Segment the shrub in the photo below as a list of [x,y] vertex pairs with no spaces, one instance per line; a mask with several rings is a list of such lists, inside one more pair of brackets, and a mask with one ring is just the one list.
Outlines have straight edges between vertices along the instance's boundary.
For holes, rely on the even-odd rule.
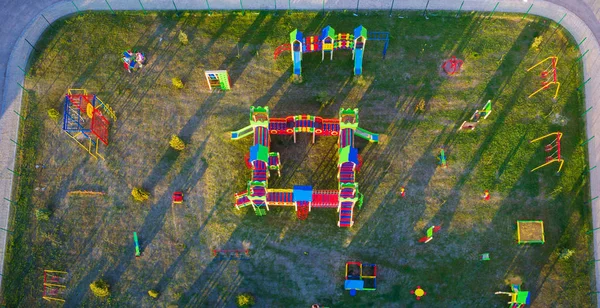
[[415,112],[421,112],[425,111],[425,100],[421,99],[415,106]]
[[175,135],[172,135],[171,139],[169,143],[172,148],[176,150],[180,151],[184,150],[186,145],[185,144],[182,139]]
[[331,96],[325,91],[321,91],[316,95],[315,100],[320,103],[322,107],[325,107],[331,104],[332,100]]
[[187,45],[189,42],[187,34],[182,31],[181,30],[178,36],[179,41],[184,45]]
[[90,289],[95,296],[100,297],[106,297],[110,295],[109,286],[107,282],[102,279],[99,279],[90,284]]
[[236,303],[238,307],[250,307],[254,305],[255,304],[255,300],[254,296],[250,293],[241,293],[243,294],[239,294],[236,298]]
[[36,219],[40,221],[48,221],[50,218],[52,213],[50,210],[46,209],[37,209],[35,213]]
[[177,89],[181,89],[185,86],[184,85],[181,79],[174,77],[173,79],[172,77],[172,82],[173,86]]
[[59,118],[60,114],[56,109],[52,108],[49,108],[47,112],[49,117],[53,120],[57,120]]
[[149,296],[155,299],[159,297],[160,293],[158,291],[154,290],[149,290],[148,293]]
[[575,252],[575,251],[570,249],[564,248],[559,255],[559,259],[565,261],[571,258],[571,257]]
[[141,202],[148,200],[150,196],[149,192],[145,191],[144,189],[139,187],[134,187],[131,193],[134,199],[135,200]]

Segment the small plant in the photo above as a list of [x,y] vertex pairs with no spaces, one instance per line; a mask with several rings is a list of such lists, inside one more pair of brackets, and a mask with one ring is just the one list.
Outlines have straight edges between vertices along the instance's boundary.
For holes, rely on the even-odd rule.
[[169,143],[171,147],[172,148],[176,150],[180,151],[184,150],[186,145],[182,139],[175,135],[172,135],[171,139]]
[[149,290],[148,293],[149,296],[155,299],[157,299],[159,297],[160,293],[156,290]]
[[236,298],[236,303],[238,307],[250,307],[254,305],[255,304],[255,300],[254,296],[250,293],[241,293],[243,294],[239,294]]
[[415,105],[415,112],[424,112],[425,110],[425,101],[426,100],[422,99]]
[[109,285],[106,281],[102,279],[98,279],[90,284],[90,289],[95,296],[100,297],[106,297],[110,295]]
[[332,103],[332,99],[330,95],[325,91],[321,91],[316,95],[315,100],[321,104],[321,107],[325,107],[331,104]]
[[173,79],[172,77],[172,82],[173,86],[177,89],[181,89],[184,88],[184,84],[183,84],[182,80],[176,77],[174,77]]
[[46,209],[37,209],[35,213],[36,219],[39,221],[48,221],[50,218],[52,214],[52,213],[50,210]]
[[564,248],[559,255],[558,259],[562,260],[566,261],[566,260],[570,259],[570,258],[575,252],[575,251],[570,249]]
[[134,199],[135,200],[141,202],[148,200],[150,196],[149,192],[145,191],[144,189],[139,187],[134,187],[131,193]]
[[178,38],[182,45],[187,45],[189,42],[187,34],[182,31],[180,31],[178,35]]
[[54,120],[58,120],[60,114],[56,109],[52,108],[49,108],[47,112],[50,119]]
[[544,39],[540,36],[536,37],[535,37],[533,42],[531,46],[531,48],[538,50],[543,40]]

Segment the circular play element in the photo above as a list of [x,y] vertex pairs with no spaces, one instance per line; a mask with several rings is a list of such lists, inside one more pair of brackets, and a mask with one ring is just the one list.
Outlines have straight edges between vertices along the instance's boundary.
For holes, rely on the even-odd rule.
[[278,131],[276,130],[272,130],[271,129],[270,134],[278,134]]
[[414,290],[411,290],[410,293],[414,295],[415,295],[417,300],[421,300],[419,299],[427,294],[426,293],[420,286],[416,286],[418,287]]
[[293,129],[291,128],[289,128],[285,131],[289,134],[293,133]]
[[462,66],[463,62],[462,60],[456,58],[456,56],[452,56],[451,58],[443,62],[442,67],[442,68],[447,74],[451,76],[459,72]]
[[331,135],[333,136],[337,136],[338,134],[338,132],[336,131],[331,131]]
[[322,130],[321,129],[317,129],[314,131],[318,134],[321,134],[322,132]]
[[349,292],[350,296],[355,296],[357,294],[356,289],[350,289]]

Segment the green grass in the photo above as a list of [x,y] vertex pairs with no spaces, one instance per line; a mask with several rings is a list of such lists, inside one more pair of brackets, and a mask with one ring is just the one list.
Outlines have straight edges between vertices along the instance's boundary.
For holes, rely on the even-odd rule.
[[[417,303],[409,291],[420,285],[428,292],[421,304],[433,307],[502,307],[509,299],[493,292],[509,290],[507,281],[522,280],[537,307],[562,306],[592,307],[591,276],[590,213],[584,201],[589,199],[585,156],[582,94],[575,89],[583,82],[576,44],[566,32],[543,19],[497,14],[491,19],[476,13],[453,17],[454,13],[441,13],[424,21],[419,12],[404,12],[402,20],[375,12],[357,18],[343,11],[322,16],[317,13],[272,14],[267,12],[230,13],[185,13],[180,18],[171,13],[82,14],[59,21],[41,38],[28,69],[23,113],[29,115],[21,130],[17,185],[7,262],[4,273],[4,302],[8,306],[41,306],[42,269],[66,270],[71,274],[65,298],[71,306],[232,306],[238,293],[252,292],[259,306],[300,307],[319,302],[328,306],[387,307]],[[360,126],[383,135],[379,145],[356,140],[365,163],[357,178],[366,201],[352,229],[336,228],[337,212],[314,209],[306,221],[297,221],[293,210],[273,207],[266,217],[257,217],[249,210],[235,211],[232,194],[243,190],[250,175],[242,160],[252,140],[229,141],[227,132],[246,126],[250,105],[268,105],[274,117],[305,113],[335,118],[340,107],[360,107]],[[296,27],[308,34],[330,24],[339,32],[350,32],[360,23],[371,31],[390,31],[391,39],[386,60],[381,60],[382,42],[367,42],[363,77],[353,78],[350,52],[336,52],[333,61],[320,62],[320,55],[304,55],[302,84],[292,83],[289,53],[273,61],[273,49],[289,40],[289,32]],[[114,108],[119,120],[112,126],[109,146],[103,150],[107,161],[94,161],[61,131],[60,123],[47,117],[49,107],[62,111],[61,101],[68,88],[86,88]],[[272,177],[269,186],[275,188],[307,183],[322,189],[336,189],[336,139],[321,138],[313,145],[302,135],[295,146],[289,138],[273,137],[271,150],[281,152],[283,164],[282,178]],[[379,264],[378,290],[351,297],[343,289],[344,264],[351,259]],[[552,101],[550,90],[526,99],[540,85],[539,72],[526,73],[528,67],[549,55],[558,55],[561,90],[557,102]],[[562,152],[566,162],[559,177],[554,165],[530,174],[529,170],[545,161],[543,143],[529,144],[530,139],[558,130],[564,132]],[[546,244],[535,246],[516,245],[516,220],[544,220]],[[203,71],[226,68],[233,79],[233,92],[208,93]],[[137,73],[125,73],[119,61],[122,50],[134,47],[147,53],[148,65]],[[493,114],[472,132],[457,132],[458,126],[489,99],[493,100]],[[211,248],[251,248],[252,260],[221,262],[212,259]],[[465,60],[462,74],[448,79],[440,73],[440,64],[452,54]],[[95,299],[87,286],[100,277],[112,285],[110,299]],[[144,187],[152,196],[146,203],[135,203],[129,194],[133,187]],[[416,243],[432,223],[443,227],[429,244]],[[171,135],[178,135],[188,144],[182,153],[168,148]],[[67,196],[73,189],[106,191],[106,196]],[[185,191],[186,203],[171,207],[171,193],[178,190]],[[446,150],[449,168],[438,168],[436,157],[442,145]],[[54,213],[48,222],[35,220],[35,210],[49,208]],[[135,259],[132,234],[138,232],[143,257]],[[322,108],[316,98],[325,92],[334,102]],[[183,47],[176,38],[181,29],[188,35],[189,44]],[[479,198],[484,189],[490,189],[493,198],[486,203]],[[170,80],[180,78],[186,87],[174,90]],[[490,262],[478,262],[478,253],[490,252]],[[157,301],[146,295],[151,288],[161,293]],[[529,48],[538,35],[543,38],[539,49]],[[405,185],[407,197],[399,200],[396,192]],[[558,257],[568,249],[575,251],[567,260]],[[425,102],[424,112],[414,111],[421,100]]]

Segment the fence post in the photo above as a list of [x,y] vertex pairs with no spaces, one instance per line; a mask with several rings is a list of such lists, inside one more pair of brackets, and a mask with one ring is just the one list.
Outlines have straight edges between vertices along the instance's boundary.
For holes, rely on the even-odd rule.
[[523,20],[528,14],[532,8],[533,6],[533,4],[531,4],[531,5],[528,9],[523,16],[521,20]]
[[113,15],[115,14],[115,13],[108,1],[109,0],[105,0],[106,3]]
[[392,12],[395,0],[392,0],[392,2],[389,12],[389,17],[393,16],[392,15]]
[[457,17],[458,19],[461,10],[464,4],[464,2],[463,0],[457,12],[455,17]]

